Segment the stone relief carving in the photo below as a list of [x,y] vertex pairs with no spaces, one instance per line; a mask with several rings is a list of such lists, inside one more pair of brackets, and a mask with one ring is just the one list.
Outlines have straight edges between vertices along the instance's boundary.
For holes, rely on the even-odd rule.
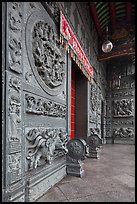
[[9,117],[9,140],[13,142],[19,142],[20,140],[20,136],[19,132],[21,127],[20,128],[21,118],[21,81],[18,79],[14,77],[10,77],[9,82],[9,100],[8,119]]
[[8,156],[9,167],[8,171],[9,170],[10,175],[10,179],[11,183],[16,182],[16,181],[21,179],[21,157],[20,153],[14,153],[16,154],[12,154]]
[[46,100],[38,98],[37,99],[33,96],[27,94],[25,95],[26,103],[26,112],[28,113],[32,113],[41,115],[45,115],[53,117],[59,117],[64,118],[66,115],[66,107],[52,101],[48,100]]
[[59,21],[60,14],[59,13],[59,9],[56,2],[44,2],[44,5],[47,5],[48,7],[51,11],[53,16],[54,16],[54,20],[57,20],[55,21],[59,23]]
[[123,92],[113,93],[113,97],[119,97],[130,96],[134,96],[134,91],[128,91],[130,92],[127,91],[125,92]]
[[133,109],[134,111],[133,103],[133,99],[124,99],[120,100],[115,100],[114,103],[114,117],[126,117],[133,116]]
[[113,131],[113,136],[116,138],[128,138],[129,139],[134,137],[133,128],[115,128]]
[[9,127],[10,135],[10,139],[12,140],[16,139],[14,140],[19,140],[18,129],[18,123],[22,122],[21,121],[20,114],[20,109],[21,105],[20,103],[20,99],[14,95],[11,95],[9,101],[9,109],[10,125],[10,129]]
[[21,15],[22,10],[21,6],[21,2],[10,2],[9,13],[9,65],[10,69],[20,74],[21,72],[22,74],[22,61],[21,57],[22,51],[22,13]]
[[95,134],[99,135],[100,131],[100,129],[98,128],[90,128],[90,135],[94,135]]
[[89,115],[89,123],[96,123],[96,115]]
[[26,157],[29,162],[29,169],[31,169],[36,168],[42,164],[42,159],[45,165],[45,163],[51,164],[54,159],[60,156],[66,155],[68,151],[66,145],[68,141],[68,137],[65,130],[61,129],[45,129],[36,128],[29,130],[26,136],[26,138],[29,144],[28,143],[27,157]]
[[96,110],[97,100],[97,92],[96,87],[92,84],[91,83],[90,97],[90,104],[91,110],[95,111]]
[[125,76],[121,78],[121,84],[120,88],[123,89],[129,89],[127,88],[131,89],[129,88],[135,88],[135,84],[133,75],[129,76]]
[[69,18],[71,14],[71,10],[72,2],[64,2],[65,12],[66,10],[68,16]]
[[34,25],[32,35],[32,51],[35,65],[39,74],[39,75],[46,85],[52,89],[53,89],[63,84],[64,78],[65,75],[63,66],[65,62],[64,63],[64,58],[63,58],[61,53],[58,47],[59,46],[59,42],[57,37],[54,32],[51,26],[41,20]]
[[133,120],[129,120],[123,121],[115,120],[117,121],[113,121],[113,124],[116,125],[126,125],[131,126],[129,125],[134,125],[134,121]]
[[121,84],[121,75],[119,75],[115,73],[113,73],[112,78],[112,88],[115,89],[119,89]]

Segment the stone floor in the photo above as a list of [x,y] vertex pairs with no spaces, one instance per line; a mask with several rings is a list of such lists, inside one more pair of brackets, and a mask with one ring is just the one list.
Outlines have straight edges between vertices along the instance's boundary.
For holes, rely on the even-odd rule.
[[133,145],[111,144],[107,144],[102,146],[99,153],[99,158],[95,159],[87,158],[83,161],[84,163],[85,175],[81,178],[79,177],[67,176],[58,183],[53,187],[44,195],[35,202],[135,202],[135,146]]

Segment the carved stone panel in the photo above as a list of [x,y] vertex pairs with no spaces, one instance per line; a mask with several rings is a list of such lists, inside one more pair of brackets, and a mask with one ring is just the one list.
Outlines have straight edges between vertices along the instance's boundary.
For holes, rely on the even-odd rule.
[[96,111],[97,101],[97,90],[94,84],[91,84],[90,95],[90,106],[92,111]]
[[15,76],[10,75],[9,80],[9,85],[8,102],[8,133],[9,145],[9,149],[10,153],[11,153],[22,150],[21,149],[21,80],[16,78]]
[[10,183],[13,183],[21,179],[21,172],[22,174],[21,169],[21,155],[20,153],[16,153],[14,154],[10,154],[8,158],[9,170],[9,175]]
[[120,100],[114,100],[114,117],[128,117],[133,116],[133,109],[134,111],[133,103],[133,99],[122,99]]
[[27,146],[26,158],[28,162],[28,166],[27,169],[32,169],[37,168],[37,167],[47,163],[47,164],[51,164],[54,159],[61,156],[65,155],[68,151],[66,145],[68,141],[68,137],[65,130],[61,128],[60,129],[50,128],[27,128],[26,132],[26,136]]
[[23,73],[22,72],[22,23],[23,19],[22,12],[22,2],[9,2],[8,5],[8,15],[9,35],[8,39],[9,39],[8,43],[9,53],[9,68],[19,74]]
[[21,79],[12,74],[6,73],[7,79],[7,125],[7,130],[6,128],[7,135],[7,144],[8,148],[7,157],[8,158],[7,160],[8,172],[7,170],[8,176],[8,182],[11,184],[13,184],[18,181],[22,179],[22,167],[21,163],[22,153],[21,145],[22,139],[21,137],[22,133],[21,112]]
[[65,54],[63,49],[59,44],[59,36],[57,32],[56,28],[53,22],[50,18],[46,12],[45,15],[40,12],[33,12],[31,16],[29,17],[26,28],[26,42],[27,50],[29,61],[35,77],[39,84],[48,94],[53,95],[57,95],[61,92],[64,85],[65,75],[65,69],[64,71],[65,65]]
[[123,127],[125,128],[117,128],[113,129],[113,135],[115,139],[119,138],[124,139],[133,139],[134,137],[134,135],[133,128],[127,128]]
[[66,107],[53,101],[46,99],[42,99],[39,97],[37,97],[31,94],[32,95],[28,94],[25,94],[25,100],[26,104],[25,109],[27,113],[35,114],[40,115],[48,116],[53,117],[65,118],[66,114]]

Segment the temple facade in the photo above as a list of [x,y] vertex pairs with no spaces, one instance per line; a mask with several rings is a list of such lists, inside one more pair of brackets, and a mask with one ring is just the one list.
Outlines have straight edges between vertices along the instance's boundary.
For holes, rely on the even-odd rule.
[[68,153],[67,145],[70,140],[77,139],[82,139],[86,141],[91,136],[95,134],[99,137],[103,145],[111,144],[135,144],[135,73],[134,50],[134,27],[128,25],[120,36],[120,31],[111,33],[111,40],[115,44],[111,55],[102,53],[99,47],[100,43],[96,27],[87,2],[2,2],[2,194],[3,202],[34,202],[58,182],[67,175],[66,168],[66,157]]

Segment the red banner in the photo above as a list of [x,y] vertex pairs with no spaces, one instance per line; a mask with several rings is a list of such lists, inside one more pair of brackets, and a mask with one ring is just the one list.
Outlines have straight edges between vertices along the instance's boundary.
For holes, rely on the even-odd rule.
[[60,38],[60,42],[62,45],[65,40],[66,42],[66,49],[69,53],[70,52],[71,57],[74,59],[80,68],[89,80],[91,80],[91,76],[93,79],[94,71],[81,46],[74,34],[67,21],[61,11],[60,12],[60,34],[61,34]]

